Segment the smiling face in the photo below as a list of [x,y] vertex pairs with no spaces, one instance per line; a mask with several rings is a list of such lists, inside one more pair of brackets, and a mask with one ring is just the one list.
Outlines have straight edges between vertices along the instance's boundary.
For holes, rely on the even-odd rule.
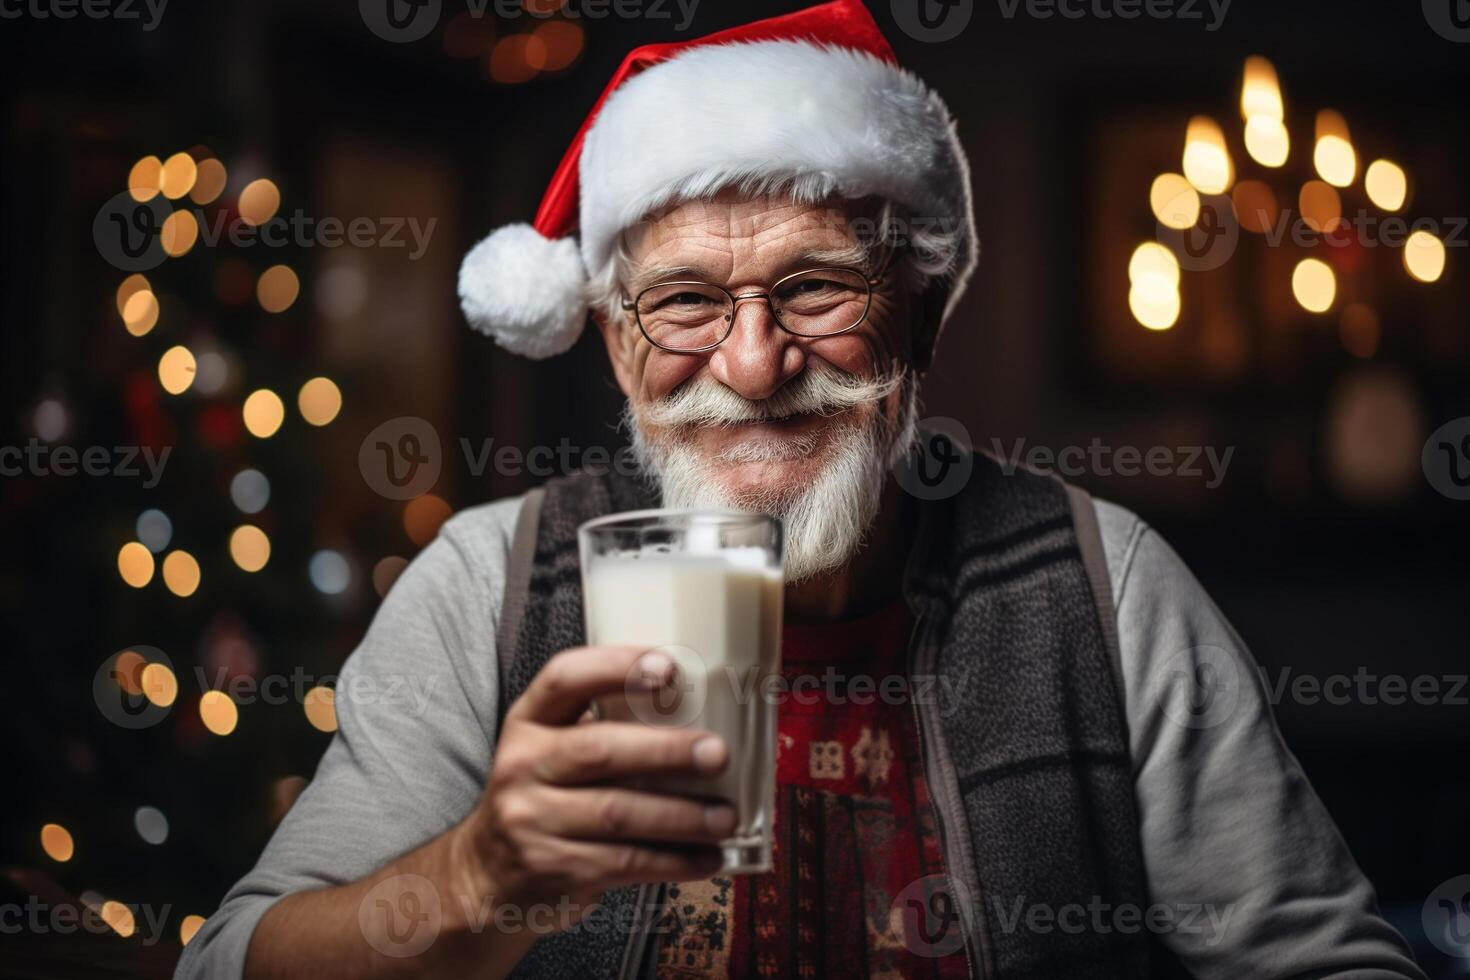
[[[600,322],[618,382],[628,397],[635,449],[660,480],[667,507],[734,507],[775,513],[786,521],[788,579],[797,580],[839,565],[853,555],[876,511],[889,465],[911,435],[915,383],[907,361],[913,301],[896,269],[889,269],[874,288],[866,318],[854,329],[834,336],[800,337],[781,329],[765,299],[739,300],[728,337],[712,351],[678,354],[655,347],[640,331],[631,313]],[[736,296],[764,292],[784,276],[821,266],[847,267],[876,277],[851,229],[860,212],[846,204],[813,206],[769,196],[746,199],[728,191],[710,200],[682,203],[634,227],[624,237],[629,264],[622,285],[630,297],[649,284],[693,279],[721,286]]]

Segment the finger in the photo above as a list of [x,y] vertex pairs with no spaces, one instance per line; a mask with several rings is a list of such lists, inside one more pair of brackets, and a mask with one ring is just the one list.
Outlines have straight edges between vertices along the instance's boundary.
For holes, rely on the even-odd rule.
[[703,802],[669,794],[613,787],[577,788],[542,786],[533,791],[532,797],[541,816],[539,827],[543,832],[562,837],[599,841],[636,841],[654,844],[682,843],[705,844],[715,843],[730,836],[737,825],[735,808],[724,801]]
[[588,883],[605,888],[649,882],[700,880],[710,878],[723,864],[723,853],[714,846],[659,847],[634,844],[598,844],[564,840],[564,856],[577,870],[576,875]]
[[546,724],[572,724],[595,697],[625,691],[630,684],[650,690],[672,678],[674,665],[668,654],[637,647],[596,646],[575,648],[559,653],[550,659],[507,712],[507,720],[531,720]]
[[724,770],[729,758],[728,747],[722,738],[706,730],[660,728],[629,722],[595,722],[564,728],[542,729],[544,749],[534,761],[532,770],[543,782],[557,784],[580,784],[658,775],[694,777],[712,775]]

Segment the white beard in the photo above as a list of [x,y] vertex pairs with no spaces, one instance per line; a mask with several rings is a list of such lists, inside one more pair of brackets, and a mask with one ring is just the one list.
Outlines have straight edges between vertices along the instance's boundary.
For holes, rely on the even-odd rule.
[[[643,471],[658,482],[665,507],[683,509],[727,509],[763,512],[779,517],[783,523],[785,579],[796,583],[845,565],[858,553],[876,516],[889,470],[903,458],[915,437],[917,422],[917,383],[907,369],[872,381],[855,379],[816,361],[765,402],[751,402],[708,377],[639,413],[630,404],[623,413],[635,454]],[[843,422],[830,431],[820,472],[814,483],[735,495],[721,482],[715,464],[794,459],[817,451],[818,436],[809,434],[741,441],[713,459],[672,433],[689,424],[717,425],[811,411],[831,415],[857,405],[875,403],[897,388],[901,388],[899,418],[891,425],[880,411],[859,422]]]

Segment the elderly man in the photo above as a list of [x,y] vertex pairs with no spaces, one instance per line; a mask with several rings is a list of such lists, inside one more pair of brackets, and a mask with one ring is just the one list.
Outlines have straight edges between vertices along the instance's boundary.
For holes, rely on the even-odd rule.
[[[631,54],[556,174],[535,225],[500,229],[467,257],[459,285],[469,319],[515,352],[548,357],[572,345],[591,311],[628,404],[626,422],[646,480],[585,473],[456,516],[396,583],[343,678],[434,678],[428,710],[339,699],[339,733],[262,857],[187,948],[179,976],[284,978],[518,975],[555,977],[819,975],[1085,977],[1421,976],[1275,728],[1241,642],[1168,546],[1136,517],[1054,480],[965,455],[960,484],[939,488],[894,478],[914,462],[917,383],[976,258],[965,160],[941,100],[901,68],[858,0],[839,1],[695,42]],[[635,675],[670,684],[672,663],[655,650],[585,647],[574,530],[586,518],[658,503],[768,511],[785,523],[787,668],[909,681],[905,697],[780,707],[775,869],[748,877],[717,874],[731,807],[628,787],[637,776],[713,774],[729,764],[731,748],[709,732],[592,719],[586,707]],[[922,679],[936,680],[941,697],[920,698]]]

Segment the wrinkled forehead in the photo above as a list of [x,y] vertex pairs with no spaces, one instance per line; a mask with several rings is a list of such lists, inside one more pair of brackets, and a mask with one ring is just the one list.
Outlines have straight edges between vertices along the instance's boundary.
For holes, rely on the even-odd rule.
[[835,198],[819,202],[805,202],[783,194],[748,195],[732,188],[707,198],[686,201],[663,208],[624,232],[624,250],[635,271],[652,266],[668,269],[707,270],[727,275],[745,271],[757,275],[805,261],[857,264],[865,256],[864,241],[870,241],[877,208],[872,201]]

